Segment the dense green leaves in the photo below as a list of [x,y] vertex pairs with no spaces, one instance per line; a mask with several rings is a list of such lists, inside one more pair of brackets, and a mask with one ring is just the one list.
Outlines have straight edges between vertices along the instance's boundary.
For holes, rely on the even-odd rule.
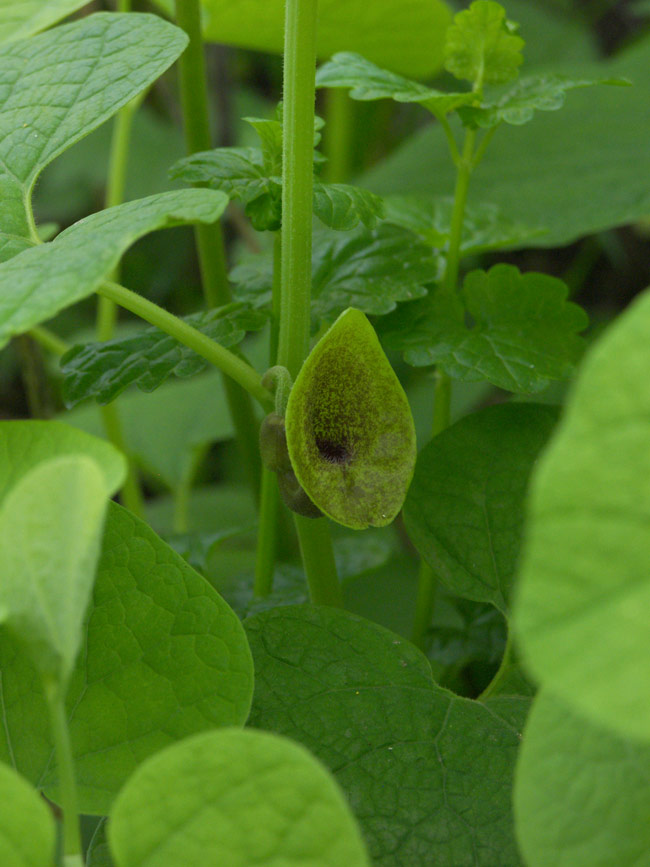
[[[650,190],[637,180],[650,174],[650,154],[645,127],[639,122],[650,99],[650,81],[646,73],[650,60],[650,44],[647,40],[624,52],[614,61],[571,68],[571,78],[601,79],[627,77],[634,83],[634,87],[587,88],[573,91],[564,112],[542,112],[532,124],[500,130],[472,177],[469,193],[469,204],[495,203],[511,220],[547,231],[525,242],[527,246],[554,247],[564,245],[584,235],[640,219],[650,212]],[[363,185],[381,194],[449,195],[454,189],[455,167],[450,163],[447,142],[440,128],[433,127],[416,135],[362,180]]]
[[326,514],[343,525],[357,529],[389,524],[399,512],[411,479],[415,462],[415,431],[407,397],[380,346],[376,334],[363,313],[351,307],[341,315],[313,349],[304,363],[290,393],[286,416],[286,435],[292,465],[299,482],[314,504]]
[[56,834],[53,817],[48,807],[35,790],[10,768],[0,763],[0,800],[2,807],[0,814],[0,863],[9,867],[40,867],[53,863]]
[[561,427],[534,474],[528,512],[527,539],[523,554],[516,620],[524,659],[532,673],[564,701],[583,714],[628,735],[650,739],[650,694],[638,686],[650,678],[650,647],[647,641],[650,605],[649,552],[646,533],[650,512],[650,388],[647,373],[649,360],[650,294],[645,293],[606,333],[586,357]]
[[326,770],[303,748],[283,738],[267,733],[232,730],[196,735],[151,757],[131,778],[117,799],[107,834],[117,867],[178,867],[200,867],[211,860],[238,867],[259,863],[273,867],[313,864],[322,867],[365,867],[368,863],[359,832],[340,791]]
[[[63,390],[66,405],[71,406],[89,397],[95,397],[99,403],[108,403],[134,382],[142,390],[148,392],[155,390],[171,375],[182,378],[195,375],[207,368],[207,362],[191,350],[157,328],[149,328],[144,331],[126,338],[119,338],[101,343],[90,343],[73,347],[60,361],[65,376]],[[184,321],[224,346],[231,347],[241,342],[247,332],[261,329],[268,319],[262,312],[242,303],[234,303],[221,308],[185,317]]]
[[542,690],[532,707],[517,767],[514,801],[518,840],[529,867],[606,867],[647,864],[650,847],[650,831],[647,820],[650,797],[650,778],[647,771],[650,760],[650,748],[647,744],[623,739],[576,713],[546,690]]
[[29,197],[37,176],[56,156],[99,125],[155,80],[179,55],[188,40],[184,33],[154,16],[98,14],[31,38],[0,46],[0,194],[3,204],[0,220],[0,232],[34,239]]
[[298,739],[329,767],[346,794],[364,832],[374,864],[390,867],[427,867],[432,864],[454,867],[464,864],[507,867],[521,864],[514,841],[509,791],[519,738],[518,731],[480,703],[457,697],[433,683],[429,662],[411,644],[385,629],[344,611],[300,606],[274,609],[245,621],[256,667],[256,688],[250,723]]
[[4,498],[0,512],[0,568],[4,577],[0,589],[0,624],[6,625],[26,648],[48,688],[59,689],[66,685],[79,650],[83,620],[94,581],[106,506],[112,491],[107,489],[102,471],[92,459],[83,455],[68,455],[44,461],[26,473]]
[[226,207],[227,197],[220,192],[208,190],[179,190],[156,195],[95,213],[64,231],[52,242],[28,249],[0,265],[0,347],[10,338],[51,317],[61,309],[91,294],[111,273],[128,247],[140,237],[155,230],[188,222],[215,222]]
[[[445,31],[450,20],[449,6],[442,0],[377,0],[369,6],[364,0],[320,0],[317,42],[318,57],[325,58],[341,50],[357,50],[374,61],[404,74],[425,77],[440,69]],[[210,40],[279,53],[283,46],[284,0],[249,0],[233,5],[231,0],[201,0],[205,11],[204,35]],[[171,0],[156,0],[171,11]]]
[[430,88],[380,67],[358,54],[350,52],[340,52],[318,69],[316,77],[316,87],[326,87],[349,88],[351,98],[362,101],[389,98],[398,102],[419,103],[437,116],[443,116],[461,106],[471,104],[479,99],[473,92],[449,93]]
[[[120,507],[110,504],[95,587],[79,658],[71,679],[67,707],[82,812],[106,814],[115,795],[140,762],[164,746],[195,733],[217,726],[242,724],[248,715],[252,690],[252,666],[247,642],[238,618],[212,588],[142,522]],[[4,709],[5,724],[0,735],[0,760],[11,758],[26,777],[51,794],[56,791],[56,779],[43,696],[36,673],[9,635],[0,631],[0,704]]]
[[540,451],[549,437],[557,418],[557,412],[551,407],[520,403],[495,406],[477,412],[463,419],[433,439],[419,454],[413,479],[404,507],[404,519],[410,537],[420,553],[445,583],[460,596],[491,603],[506,614],[521,543],[524,515],[524,502],[529,476]]
[[458,13],[446,34],[445,53],[445,68],[456,77],[472,82],[479,91],[484,84],[501,84],[512,80],[517,76],[519,67],[523,61],[522,51],[524,40],[515,35],[505,17],[505,9],[498,3],[491,0],[475,0],[469,8]]
[[[522,274],[514,265],[495,265],[488,271],[473,271],[465,279],[460,297],[441,289],[422,302],[402,307],[381,324],[385,344],[391,348],[403,350],[405,361],[416,366],[437,364],[453,378],[472,381],[485,380],[504,389],[519,393],[529,393],[541,390],[552,380],[568,378],[583,350],[584,342],[577,334],[587,326],[588,319],[581,307],[567,301],[568,289],[561,280],[539,273],[531,272]],[[472,317],[472,325],[467,325],[465,311]]]
[[0,5],[0,42],[12,41],[25,38],[45,29],[85,5],[88,0],[1,0]]
[[[398,227],[383,224],[371,231],[363,228],[341,235],[322,232],[315,235],[312,259],[312,315],[315,320],[332,320],[351,305],[367,314],[382,315],[394,310],[399,301],[409,301],[426,295],[425,284],[436,279],[441,270],[441,259],[429,245],[414,238],[411,232]],[[253,304],[271,306],[272,261],[270,256],[258,255],[247,259],[231,271],[231,278],[237,285],[236,296]]]

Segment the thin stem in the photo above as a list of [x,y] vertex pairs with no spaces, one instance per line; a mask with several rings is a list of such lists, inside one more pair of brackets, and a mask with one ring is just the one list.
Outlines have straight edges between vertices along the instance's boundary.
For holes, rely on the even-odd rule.
[[261,597],[268,596],[272,589],[273,576],[277,547],[279,495],[276,474],[264,467],[262,471],[262,481],[259,514],[259,525],[257,542],[254,585],[253,594]]
[[282,244],[282,289],[279,346],[277,362],[286,367],[295,379],[307,354],[310,319],[313,184],[313,123],[314,119],[317,0],[286,0],[284,67],[284,119],[282,207],[283,221]]
[[100,411],[104,428],[111,444],[120,451],[127,456],[127,475],[123,486],[119,493],[120,499],[124,507],[143,520],[145,516],[144,500],[139,480],[139,475],[133,457],[129,454],[117,405],[114,402],[100,407]]
[[473,156],[471,169],[474,170],[481,162],[484,156],[488,146],[500,124],[497,124],[486,132],[483,137]]
[[512,655],[513,649],[512,634],[512,630],[508,629],[506,643],[500,666],[492,680],[478,698],[479,701],[483,701],[493,694],[506,675],[512,664]]
[[42,326],[34,326],[28,333],[40,346],[54,355],[59,357],[66,353],[72,347],[52,331]]
[[173,337],[193,350],[233,379],[254,397],[269,412],[273,406],[273,396],[261,385],[261,377],[250,365],[179,318],[134,292],[118,284],[107,282],[102,284],[97,291]]
[[63,691],[58,688],[46,689],[46,694],[50,716],[51,732],[54,743],[58,769],[60,805],[63,813],[63,846],[66,863],[73,863],[76,856],[79,860],[79,864],[83,863],[81,856],[82,848],[79,821],[77,793],[73,760],[64,700]]
[[328,160],[325,166],[327,180],[331,183],[343,183],[347,181],[351,173],[352,136],[353,128],[353,104],[346,90],[342,88],[327,88],[325,94],[326,118],[326,125],[324,129],[324,150]]
[[452,160],[454,165],[458,166],[460,159],[460,155],[456,141],[448,119],[444,116],[437,117],[438,118],[446,138]]
[[450,291],[455,291],[457,287],[460,259],[460,248],[467,195],[472,169],[473,152],[476,134],[475,130],[467,129],[462,154],[457,166],[457,174],[450,230],[449,247],[443,284],[444,288]]
[[311,602],[316,605],[327,605],[335,607],[343,607],[342,589],[337,574],[328,523],[320,518],[316,519],[308,518],[295,514],[294,519],[298,535],[301,554],[309,588]]
[[172,527],[175,533],[187,533],[189,529],[189,509],[191,490],[198,469],[208,450],[208,444],[194,446],[188,464],[174,492],[174,497]]
[[[179,62],[180,90],[187,154],[210,149],[212,145],[210,126],[204,52],[201,28],[201,9],[198,0],[176,0],[175,6],[177,23],[188,35],[190,41]],[[194,231],[205,301],[209,309],[230,303],[232,296],[228,280],[226,255],[221,225],[220,221],[210,224],[197,224]],[[257,424],[250,399],[230,380],[224,377],[224,390],[234,428],[238,447],[256,500],[259,494],[261,469],[257,437]]]

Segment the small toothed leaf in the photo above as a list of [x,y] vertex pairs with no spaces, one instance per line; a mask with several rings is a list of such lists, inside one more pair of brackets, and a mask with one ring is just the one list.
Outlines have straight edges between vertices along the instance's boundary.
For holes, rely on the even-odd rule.
[[361,311],[351,308],[342,314],[314,348],[303,365],[290,394],[286,416],[287,441],[292,464],[298,480],[314,504],[335,521],[356,530],[391,523],[400,510],[413,473],[416,451],[414,426],[406,396],[381,347],[373,329]]

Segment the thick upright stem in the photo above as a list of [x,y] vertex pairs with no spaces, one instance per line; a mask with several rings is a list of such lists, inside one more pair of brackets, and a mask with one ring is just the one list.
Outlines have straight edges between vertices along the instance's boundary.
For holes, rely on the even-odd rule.
[[[281,248],[282,269],[279,342],[277,363],[287,368],[294,381],[307,354],[310,322],[313,182],[313,136],[315,85],[317,0],[286,0],[284,56],[284,109],[282,214],[283,225]],[[317,604],[341,605],[341,590],[336,571],[328,525],[324,519],[309,519],[294,515],[295,522],[312,601]]]
[[[176,0],[176,22],[189,35],[189,43],[179,62],[181,99],[187,152],[191,154],[210,149],[212,145],[209,116],[204,50],[201,29],[201,12],[198,0]],[[204,296],[207,307],[211,308],[229,303],[232,299],[227,273],[227,264],[221,224],[217,222],[212,224],[195,226],[195,238],[198,254]],[[224,390],[242,459],[255,497],[259,494],[261,467],[257,439],[257,425],[250,398],[229,379],[224,378]]]
[[63,693],[59,688],[46,691],[50,720],[52,738],[54,743],[59,781],[60,804],[63,815],[63,845],[66,864],[82,863],[81,852],[82,853],[75,774]]

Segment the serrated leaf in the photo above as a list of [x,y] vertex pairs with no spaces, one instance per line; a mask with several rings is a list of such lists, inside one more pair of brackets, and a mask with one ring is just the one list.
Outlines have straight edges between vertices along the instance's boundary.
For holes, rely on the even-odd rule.
[[[333,319],[348,307],[353,306],[369,315],[382,315],[394,310],[398,302],[412,300],[426,295],[425,284],[434,281],[441,274],[442,260],[429,245],[414,239],[413,234],[400,228],[382,224],[374,230],[361,228],[344,235],[334,235],[324,232],[315,234],[312,255],[312,316],[316,321]],[[236,296],[257,306],[270,306],[272,278],[272,258],[263,254],[248,258],[233,269],[230,276],[236,286]]]
[[[150,392],[156,389],[170,376],[185,378],[201,373],[208,365],[204,359],[172,337],[156,328],[149,328],[132,336],[99,343],[76,345],[61,358],[61,366],[64,374],[63,395],[66,405],[70,407],[89,397],[94,397],[101,405],[111,402],[129,385],[136,384],[142,391]],[[231,347],[240,343],[248,331],[260,330],[268,320],[266,315],[240,302],[224,307],[184,317],[184,321],[225,347]]]
[[507,867],[520,865],[513,834],[510,800],[510,789],[519,737],[517,730],[478,702],[460,698],[434,684],[428,660],[408,642],[377,625],[341,610],[303,606],[275,609],[245,621],[255,661],[256,685],[250,725],[272,730],[300,741],[328,766],[343,789],[365,835],[373,863],[385,867],[428,867],[433,863],[447,867],[464,864]]
[[216,189],[222,190],[231,198],[235,198],[247,203],[263,193],[270,191],[269,184],[270,180],[265,168],[262,153],[259,148],[249,147],[225,147],[207,151],[197,152],[176,162],[169,171],[170,177],[190,184],[201,183],[208,183]]
[[484,84],[502,84],[514,79],[523,60],[521,52],[525,41],[513,34],[507,25],[504,7],[492,0],[474,0],[469,8],[456,14],[453,23],[446,32],[445,55],[445,69],[458,78],[472,82],[479,91]]
[[42,867],[53,863],[55,850],[56,832],[53,816],[47,805],[35,790],[20,776],[12,769],[0,763],[0,801],[3,806],[0,815],[0,863],[9,867]]
[[62,232],[54,241],[28,249],[0,265],[0,346],[4,346],[11,336],[22,333],[40,322],[48,319],[65,307],[90,295],[115,268],[124,252],[140,237],[155,230],[191,222],[214,222],[223,213],[228,201],[224,194],[216,191],[198,189],[173,191],[120,205],[91,215]]
[[286,412],[286,438],[292,465],[298,480],[312,502],[334,521],[355,529],[385,525],[391,522],[400,510],[413,473],[416,452],[415,431],[408,400],[380,345],[374,330],[362,312],[351,308],[342,314],[312,350],[302,367],[291,390]]
[[370,229],[374,228],[379,220],[384,216],[384,208],[383,201],[380,197],[361,188],[346,184],[327,184],[319,182],[314,182],[314,214],[327,226],[335,230],[346,231],[353,229],[360,223]]
[[46,460],[27,471],[6,495],[0,508],[0,568],[4,577],[0,589],[0,623],[12,632],[28,652],[48,690],[65,691],[82,639],[82,624],[94,581],[106,507],[112,490],[107,489],[104,475],[97,463],[85,455],[67,455]]
[[7,42],[29,37],[36,33],[49,27],[86,4],[89,0],[0,0],[0,42]]
[[510,90],[494,102],[487,102],[477,106],[468,106],[460,109],[459,114],[465,124],[485,128],[491,128],[502,122],[514,125],[522,125],[532,120],[536,111],[554,111],[563,107],[567,91],[599,85],[629,86],[631,82],[625,79],[607,78],[593,79],[564,77],[556,75],[546,75],[521,80]]
[[[143,764],[125,786],[116,802],[108,829],[109,844],[118,867],[152,864],[151,851],[158,867],[200,865],[213,855],[226,865],[266,864],[270,867],[311,864],[327,867],[367,867],[368,862],[359,830],[339,789],[327,771],[304,748],[284,738],[265,732],[229,730],[199,735],[164,750]],[[162,801],[158,795],[163,789],[169,793]]]
[[646,373],[650,358],[650,294],[646,291],[593,346],[583,363],[561,426],[534,473],[528,505],[528,522],[514,617],[524,662],[534,676],[579,713],[624,735],[650,739],[650,694],[637,686],[650,678],[650,647],[648,640],[650,601],[650,554],[647,542],[647,527],[650,514],[650,454],[647,447],[650,430],[650,386]]
[[282,170],[282,158],[283,124],[281,119],[269,119],[247,117],[241,118],[254,128],[260,139],[264,170],[267,176],[281,176]]
[[4,83],[0,88],[0,232],[30,238],[30,218],[26,210],[33,186],[41,170],[62,152],[110,117],[157,78],[177,57],[187,43],[187,36],[181,31],[153,15],[99,13],[31,38],[0,46],[0,78]]
[[[440,289],[424,301],[403,307],[382,323],[385,346],[404,350],[404,359],[415,366],[437,364],[453,378],[472,381],[486,380],[499,387],[517,393],[532,393],[542,390],[550,381],[569,377],[583,350],[584,342],[578,335],[589,323],[586,314],[578,305],[567,301],[568,289],[561,280],[535,272],[521,273],[512,265],[495,265],[488,271],[474,271],[466,276],[460,298]],[[467,326],[462,301],[473,320],[473,326]]]
[[533,704],[517,764],[514,797],[517,837],[529,867],[608,867],[612,865],[641,865],[647,863],[650,846],[650,830],[646,819],[650,800],[650,779],[647,770],[650,760],[650,746],[646,743],[626,739],[594,724],[592,720],[579,714],[544,688]]
[[[498,206],[482,203],[467,206],[464,215],[460,248],[461,256],[476,255],[495,250],[519,246],[523,242],[543,234],[543,230],[529,227],[508,218]],[[447,252],[449,241],[453,199],[448,197],[426,198],[422,196],[404,196],[394,195],[386,198],[386,221],[408,229],[436,248]]]
[[[81,813],[106,815],[116,794],[141,761],[165,746],[190,735],[219,726],[244,724],[250,705],[253,675],[249,649],[240,621],[212,587],[135,516],[111,502],[108,513],[102,551],[81,650],[66,699]],[[0,630],[0,704],[4,709],[4,726],[0,731],[0,760],[11,758],[19,770],[53,799],[57,799],[57,776],[49,732],[46,706],[36,672],[8,634]]]
[[557,420],[557,413],[553,407],[517,403],[489,407],[464,418],[434,438],[419,454],[413,479],[404,506],[404,522],[410,537],[418,551],[440,577],[454,592],[463,597],[492,604],[506,615],[522,540],[525,496],[531,471]]
[[468,105],[478,100],[478,96],[473,92],[449,93],[430,88],[390,71],[379,67],[360,55],[352,52],[339,52],[316,71],[316,87],[350,88],[350,98],[364,101],[388,98],[398,102],[420,104],[437,117],[442,117],[463,105]]
[[[317,42],[318,57],[324,59],[341,50],[358,51],[373,61],[401,73],[425,78],[440,69],[445,30],[451,18],[448,6],[443,0],[377,0],[369,6],[364,0],[321,0],[319,7]],[[280,54],[283,50],[284,0],[244,0],[235,6],[228,0],[203,0],[202,4],[205,10],[204,35],[209,40]],[[158,4],[172,12],[172,0],[155,0]]]

